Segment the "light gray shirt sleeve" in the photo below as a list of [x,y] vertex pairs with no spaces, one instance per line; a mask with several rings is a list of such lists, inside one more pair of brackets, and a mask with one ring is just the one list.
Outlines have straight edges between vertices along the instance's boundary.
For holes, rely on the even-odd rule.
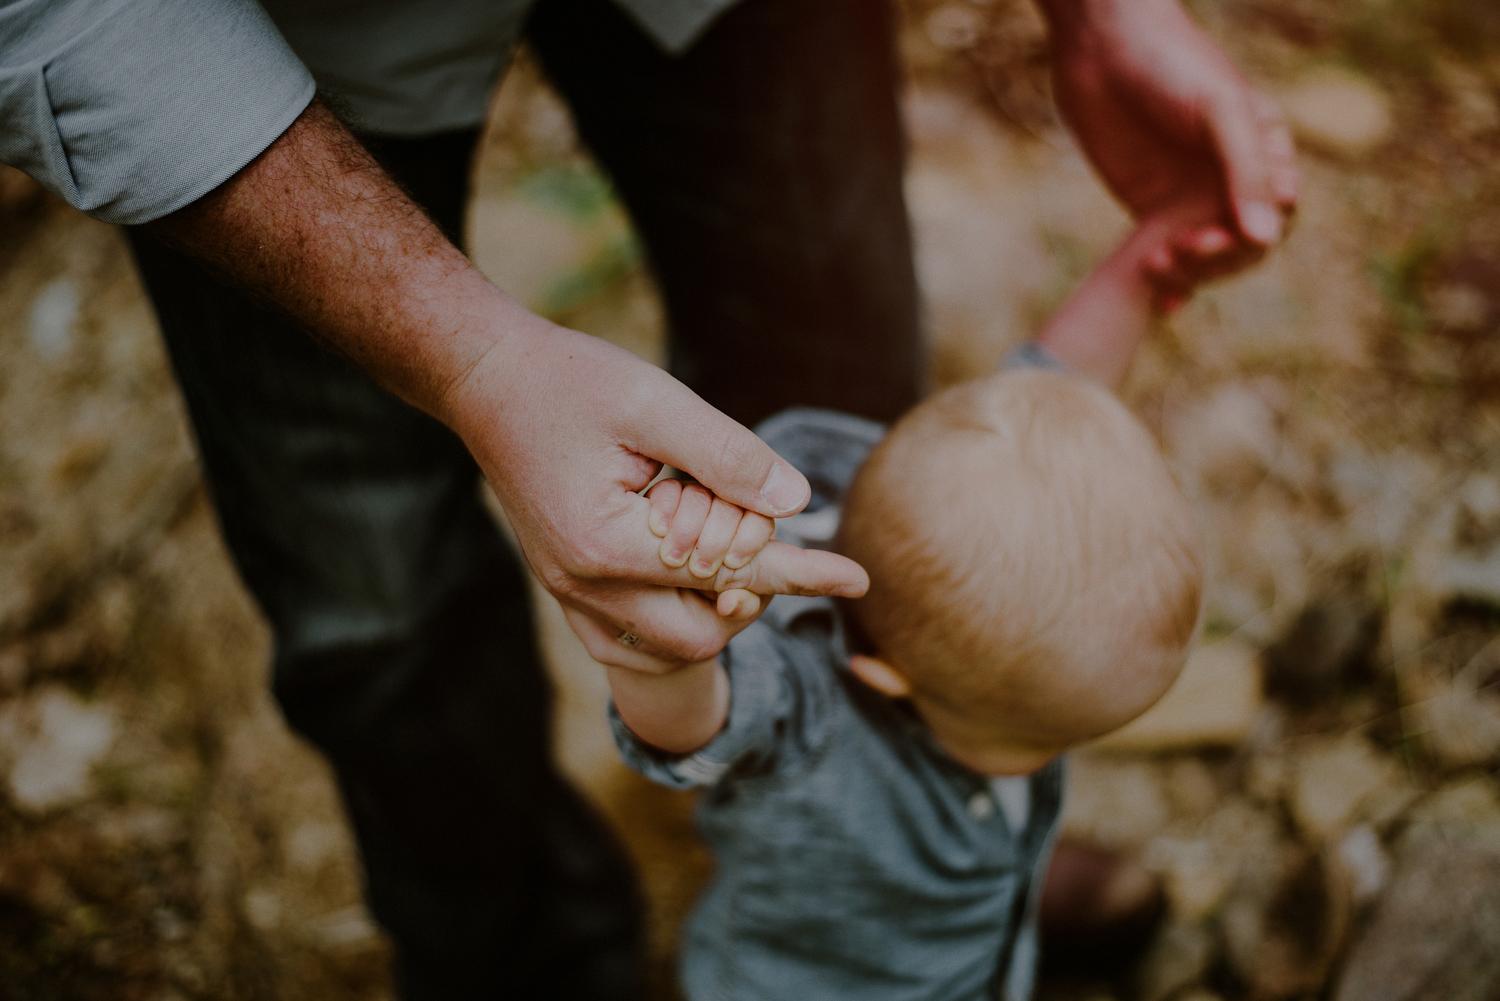
[[66,201],[101,221],[128,224],[145,223],[190,203],[225,181],[279,137],[313,98],[314,81],[255,0],[0,0],[0,160],[23,170]]
[[665,52],[675,55],[681,55],[703,34],[720,15],[736,4],[739,0],[615,0]]

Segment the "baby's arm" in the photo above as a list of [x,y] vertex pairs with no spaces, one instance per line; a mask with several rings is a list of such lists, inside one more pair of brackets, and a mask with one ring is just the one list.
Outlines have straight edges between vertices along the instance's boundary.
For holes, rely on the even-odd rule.
[[[620,663],[605,666],[617,714],[640,740],[672,754],[688,754],[707,744],[724,727],[729,707],[729,678],[717,657],[684,666],[669,665],[635,649],[614,657]],[[774,536],[774,521],[722,500],[698,485],[663,479],[646,494],[651,503],[649,528],[662,542],[660,553],[663,562],[675,568],[688,564],[691,573],[707,583],[718,575],[721,565],[736,570],[747,566]],[[732,588],[719,593],[715,602],[720,615],[739,620],[751,620],[760,612],[761,598],[748,590]],[[679,589],[681,601],[708,600],[695,592]]]
[[[1202,229],[1209,218],[1209,207],[1188,206],[1146,217],[1128,238],[1076,289],[1035,340],[1071,369],[1113,388],[1124,378],[1135,352],[1157,315],[1173,311],[1191,294],[1192,285],[1174,265],[1175,252],[1183,240],[1228,239],[1222,232]],[[1212,253],[1213,247],[1194,246],[1198,252]]]
[[[730,685],[727,673],[716,658],[680,667],[674,667],[658,662],[637,667],[606,666],[607,677],[616,710],[629,729],[641,740],[671,754],[688,754],[706,745],[721,731],[728,717]],[[642,661],[652,660],[642,654]]]

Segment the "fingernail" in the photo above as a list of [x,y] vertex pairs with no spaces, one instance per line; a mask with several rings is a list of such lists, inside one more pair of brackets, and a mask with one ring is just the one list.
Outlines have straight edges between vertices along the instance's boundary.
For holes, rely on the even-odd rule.
[[1232,247],[1232,235],[1216,226],[1202,230],[1198,233],[1195,240],[1195,248],[1200,255],[1208,256],[1222,253]]
[[1241,207],[1240,216],[1241,226],[1247,236],[1261,244],[1272,245],[1280,239],[1282,228],[1282,218],[1280,212],[1272,205],[1261,202],[1252,202]]
[[706,578],[713,575],[715,571],[714,562],[702,559],[694,561],[692,569],[693,575]]
[[803,477],[795,471],[781,462],[776,462],[761,489],[761,495],[774,514],[778,516],[790,513],[800,508],[808,497],[810,488]]
[[649,526],[652,533],[658,537],[665,537],[667,530],[665,520],[659,511],[653,508],[650,512],[649,519]]
[[732,570],[737,570],[742,568],[749,562],[748,558],[744,558],[736,554],[727,554],[722,562],[724,566]]
[[672,548],[664,546],[661,551],[661,557],[663,561],[674,568],[678,568],[684,565],[687,559],[688,554],[683,548]]
[[868,589],[867,585],[859,584],[845,585],[838,588],[834,593],[835,597],[848,598],[859,598],[863,596]]

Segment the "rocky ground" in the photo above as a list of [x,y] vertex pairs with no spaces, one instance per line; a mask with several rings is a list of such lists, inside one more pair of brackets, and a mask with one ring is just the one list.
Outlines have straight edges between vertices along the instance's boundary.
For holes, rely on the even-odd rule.
[[[1164,878],[1170,909],[1146,954],[1106,975],[1060,970],[1043,990],[1058,1001],[1493,1000],[1500,990],[1500,260],[1500,12],[1475,0],[1204,0],[1193,9],[1292,117],[1304,153],[1305,191],[1296,230],[1281,252],[1251,275],[1207,291],[1156,335],[1136,365],[1125,395],[1156,431],[1199,509],[1210,545],[1212,579],[1204,641],[1178,688],[1150,716],[1075,759],[1066,826],[1073,837],[1135,853]],[[0,999],[389,998],[387,948],[363,909],[349,838],[323,765],[287,732],[263,688],[268,635],[229,567],[198,477],[180,403],[120,237],[0,172],[0,889]],[[937,380],[982,372],[1031,330],[1126,229],[1050,112],[1041,26],[1022,3],[907,0],[904,39],[914,151],[909,188]],[[626,221],[575,142],[566,115],[524,56],[498,98],[471,223],[473,254],[508,290],[557,319],[658,357],[661,317]],[[690,833],[688,799],[644,784],[617,765],[602,726],[602,680],[547,599],[538,603],[560,690],[558,753],[636,853],[651,901],[658,996],[666,998],[673,929],[710,864]]]

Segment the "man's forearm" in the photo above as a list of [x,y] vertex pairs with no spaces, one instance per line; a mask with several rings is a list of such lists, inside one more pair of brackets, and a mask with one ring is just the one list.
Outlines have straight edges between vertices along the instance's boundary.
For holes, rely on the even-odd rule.
[[201,258],[241,286],[271,301],[409,402],[440,417],[447,391],[489,350],[517,328],[540,321],[494,287],[393,182],[342,124],[320,103],[315,101],[275,143],[223,185],[192,204],[149,225],[156,234]]

